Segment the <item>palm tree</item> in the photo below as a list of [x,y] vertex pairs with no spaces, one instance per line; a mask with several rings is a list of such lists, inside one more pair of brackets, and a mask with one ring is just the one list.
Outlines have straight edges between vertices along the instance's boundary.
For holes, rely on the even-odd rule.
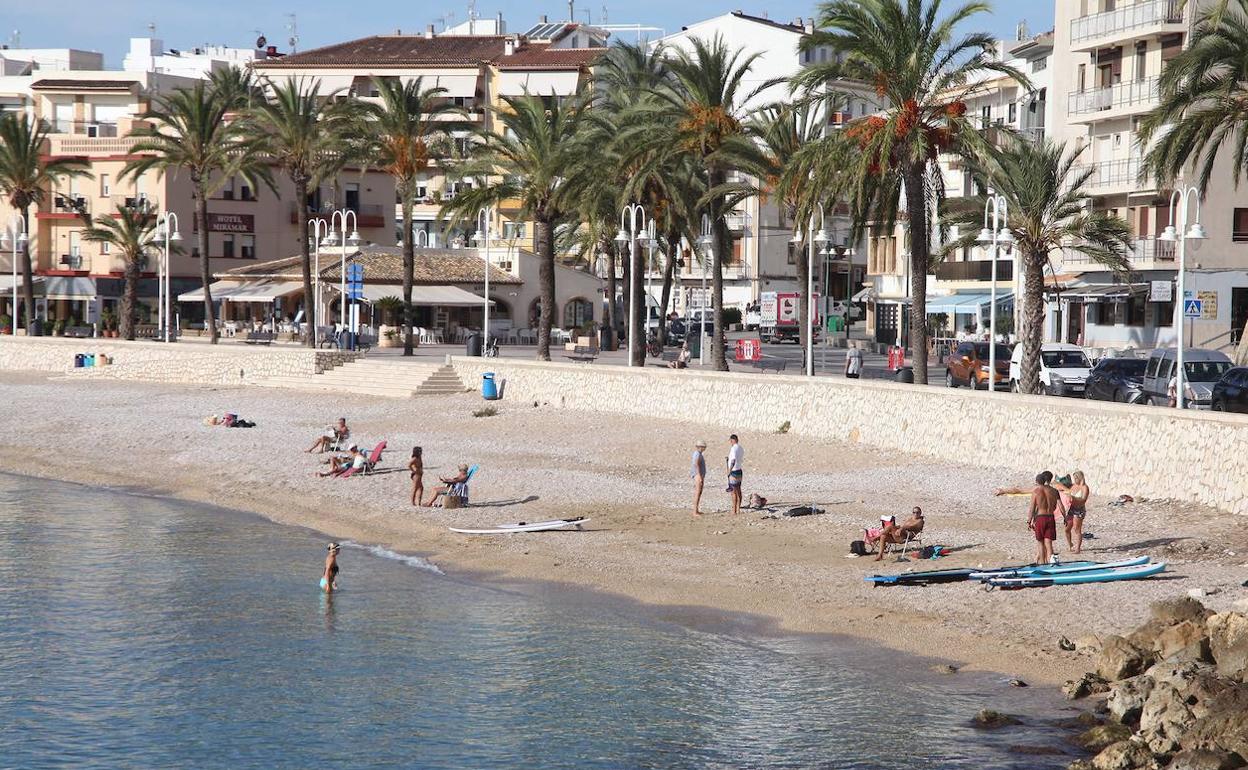
[[[1082,148],[1066,153],[1064,144],[1047,141],[1036,143],[1012,137],[975,165],[976,180],[1005,199],[1008,214],[1007,221],[1023,268],[1022,353],[1020,390],[1027,393],[1041,393],[1039,368],[1044,319],[1044,269],[1052,252],[1066,249],[1086,255],[1090,259],[1120,273],[1130,270],[1127,254],[1132,244],[1129,225],[1113,213],[1091,210],[1092,197],[1085,187],[1095,169],[1075,170]],[[983,223],[985,197],[954,198],[944,222],[956,226],[963,235],[946,246],[947,251],[973,245]]]
[[458,195],[442,206],[442,215],[450,217],[452,223],[474,219],[482,208],[501,205],[504,201],[519,201],[520,217],[534,221],[535,246],[539,258],[540,314],[537,357],[541,360],[550,360],[550,333],[555,311],[555,230],[570,210],[564,202],[565,174],[577,152],[578,130],[582,113],[580,95],[567,101],[525,94],[520,96],[503,96],[505,107],[497,113],[504,130],[488,132],[472,152],[472,159],[463,169],[464,174],[482,181],[480,185]]
[[270,183],[268,170],[255,153],[246,122],[230,118],[245,105],[247,94],[233,88],[217,90],[202,80],[192,85],[155,98],[154,106],[142,117],[154,125],[136,129],[129,135],[137,139],[130,152],[138,158],[127,162],[120,176],[137,179],[149,170],[175,175],[184,170],[188,173],[195,198],[195,219],[206,322],[213,345],[219,338],[210,287],[211,281],[207,218],[207,199],[237,174],[254,185],[258,178]]
[[88,241],[109,244],[111,251],[120,255],[124,261],[124,286],[120,318],[120,332],[123,339],[134,340],[135,334],[138,283],[147,254],[159,248],[157,231],[158,224],[156,215],[146,207],[126,206],[118,205],[116,212],[95,217],[92,225],[83,232],[83,238]]
[[[84,170],[85,161],[66,158],[48,158],[44,146],[50,128],[42,122],[29,121],[19,112],[0,113],[0,193],[5,196],[11,208],[20,213],[29,236],[21,251],[22,286],[28,334],[37,334],[33,280],[33,270],[30,250],[34,235],[30,230],[30,206],[44,200],[50,190],[62,180],[74,177],[90,175]],[[17,329],[17,309],[13,308],[13,328]]]
[[[311,270],[311,252],[308,231],[308,217],[304,215],[309,188],[317,188],[325,179],[336,177],[348,160],[348,102],[326,101],[319,93],[319,81],[308,82],[291,77],[281,84],[270,87],[268,97],[258,102],[247,115],[255,134],[254,149],[270,159],[286,173],[293,183],[295,204],[300,214],[298,221],[304,308],[308,330],[316,330],[315,306]],[[315,333],[304,335],[304,345],[315,345]]]
[[450,119],[462,112],[445,98],[446,88],[423,88],[421,77],[403,83],[400,79],[375,78],[374,83],[380,95],[380,102],[363,105],[363,119],[359,133],[362,139],[360,153],[373,166],[389,174],[393,179],[402,210],[402,224],[404,328],[404,356],[413,355],[414,308],[411,302],[414,279],[414,240],[412,229],[412,211],[419,181],[433,160],[446,152],[442,146],[458,124]]
[[[1215,6],[1201,17],[1186,49],[1168,62],[1159,80],[1160,103],[1142,122],[1139,134],[1141,144],[1151,147],[1145,157],[1144,174],[1152,173],[1161,181],[1172,181],[1193,164],[1199,167],[1198,184],[1203,193],[1215,170],[1227,169],[1237,183],[1248,171],[1248,61],[1244,54],[1248,49],[1248,0],[1235,0],[1224,12]],[[1225,148],[1230,148],[1230,157],[1219,152]]]
[[995,40],[987,33],[958,34],[958,26],[991,6],[977,0],[958,6],[942,18],[942,0],[830,0],[819,5],[818,31],[802,40],[807,51],[826,46],[836,54],[828,62],[811,66],[793,81],[808,93],[835,91],[843,78],[874,85],[877,95],[887,105],[882,114],[855,121],[846,131],[861,144],[856,196],[873,197],[872,206],[877,222],[896,210],[896,179],[902,184],[909,227],[911,262],[911,302],[910,333],[916,382],[927,383],[926,278],[932,266],[931,230],[933,210],[940,196],[937,157],[943,152],[970,154],[982,150],[984,142],[965,116],[965,99],[983,87],[975,84],[977,76],[986,72],[1003,73],[1029,88],[1028,80],[1013,68],[995,59]]

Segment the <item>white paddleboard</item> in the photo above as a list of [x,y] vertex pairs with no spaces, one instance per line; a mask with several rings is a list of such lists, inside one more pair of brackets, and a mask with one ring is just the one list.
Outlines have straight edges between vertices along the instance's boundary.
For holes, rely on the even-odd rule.
[[580,529],[583,524],[589,521],[588,517],[575,519],[563,519],[532,523],[506,524],[499,525],[495,528],[481,529],[473,529],[450,527],[451,531],[463,534],[511,534],[521,532],[532,532],[558,530],[568,527],[573,527]]

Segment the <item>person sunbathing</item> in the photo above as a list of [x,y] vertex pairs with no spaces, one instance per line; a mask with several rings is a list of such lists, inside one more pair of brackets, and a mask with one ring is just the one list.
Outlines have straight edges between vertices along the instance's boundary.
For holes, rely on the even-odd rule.
[[339,417],[336,425],[326,430],[324,434],[316,439],[311,447],[304,451],[308,453],[315,451],[319,453],[323,453],[335,445],[341,445],[341,442],[346,441],[350,435],[350,431],[344,418]]
[[337,476],[354,467],[358,470],[363,469],[368,458],[362,453],[357,445],[353,444],[349,448],[349,454],[344,456],[335,456],[330,458],[329,463],[330,467],[328,471],[316,474],[321,477]]
[[897,524],[895,516],[881,515],[881,528],[866,530],[865,542],[870,546],[875,546],[878,550],[876,561],[882,560],[888,544],[904,545],[908,539],[918,535],[924,530],[925,520],[920,506],[915,506],[909,519],[900,525]]
[[458,469],[458,473],[454,476],[449,478],[445,477],[440,477],[443,486],[436,489],[426,505],[433,506],[439,497],[446,495],[466,496],[462,494],[469,479],[469,466],[466,464],[461,464]]

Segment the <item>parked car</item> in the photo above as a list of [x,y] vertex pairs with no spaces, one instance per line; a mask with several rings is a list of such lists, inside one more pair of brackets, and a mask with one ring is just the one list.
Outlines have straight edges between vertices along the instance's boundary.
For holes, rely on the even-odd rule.
[[1211,399],[1211,410],[1218,411],[1248,413],[1248,367],[1235,367],[1226,371],[1213,387]]
[[[1082,349],[1076,345],[1065,343],[1043,343],[1041,347],[1040,364],[1040,380],[1046,394],[1063,396],[1072,395],[1083,396],[1086,382],[1091,369],[1091,364]],[[1014,349],[1010,361],[1010,379],[1011,389],[1017,392],[1020,386],[1023,345],[1018,343]]]
[[[960,342],[946,358],[946,386],[951,387],[966,385],[976,388],[988,388],[989,342]],[[992,379],[995,389],[1009,384],[1009,374],[1010,348],[1003,344],[997,344],[995,353],[997,370]]]
[[1089,375],[1086,382],[1085,397],[1089,399],[1122,402],[1131,402],[1142,396],[1144,374],[1148,361],[1141,358],[1105,358],[1098,362]]
[[[1197,409],[1210,409],[1214,384],[1232,367],[1229,357],[1219,351],[1196,348],[1184,350],[1185,386],[1186,407]],[[1144,377],[1144,389],[1148,403],[1159,406],[1169,406],[1169,381],[1175,373],[1177,358],[1177,350],[1173,348],[1153,350],[1149,357]]]

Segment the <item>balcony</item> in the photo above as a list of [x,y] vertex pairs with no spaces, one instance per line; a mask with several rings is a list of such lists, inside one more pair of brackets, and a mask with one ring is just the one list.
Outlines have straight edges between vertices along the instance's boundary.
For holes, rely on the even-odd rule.
[[1115,192],[1141,191],[1152,188],[1138,183],[1139,174],[1141,169],[1141,162],[1139,158],[1129,158],[1085,164],[1075,166],[1076,173],[1082,174],[1090,169],[1092,172],[1085,185],[1088,190],[1101,194],[1111,194]]
[[[1132,269],[1139,270],[1144,269],[1173,267],[1176,259],[1176,243],[1172,241],[1162,241],[1151,236],[1135,239],[1129,257]],[[1068,249],[1063,249],[1062,262],[1064,267],[1071,266],[1079,267],[1094,266],[1098,264],[1085,254]]]
[[734,232],[744,232],[748,229],[750,218],[748,214],[740,213],[725,214],[724,220],[729,231]]
[[[1078,115],[1093,115],[1095,120],[1101,117],[1113,117],[1136,110],[1118,108],[1135,108],[1141,110],[1149,108],[1157,102],[1159,91],[1158,86],[1159,78],[1154,77],[1142,80],[1116,84],[1108,87],[1072,92],[1068,95],[1068,113],[1073,116]],[[1113,111],[1112,115],[1100,115],[1098,114]]]
[[60,270],[71,270],[75,271],[83,269],[83,256],[79,253],[60,254],[56,268]]
[[1083,43],[1096,39],[1142,35],[1148,28],[1161,25],[1181,23],[1183,16],[1180,0],[1150,0],[1146,2],[1139,2],[1109,11],[1073,19],[1071,23],[1071,41],[1076,50],[1084,49]]
[[145,193],[131,193],[127,194],[114,194],[109,196],[111,210],[110,213],[115,216],[117,210],[122,208],[135,209],[149,213],[155,214],[157,209],[157,202]]
[[382,206],[377,204],[360,204],[347,207],[355,212],[359,228],[376,228],[385,227],[393,222],[393,211],[388,222]]
[[39,211],[36,215],[36,219],[77,219],[83,216],[89,216],[91,211],[90,199],[79,193],[54,193],[48,202],[46,211]]
[[[990,282],[992,278],[992,260],[971,260],[955,262],[942,262],[937,264],[934,273],[936,281],[955,281]],[[1013,280],[1013,260],[997,259],[996,274],[998,282],[1008,282]]]

